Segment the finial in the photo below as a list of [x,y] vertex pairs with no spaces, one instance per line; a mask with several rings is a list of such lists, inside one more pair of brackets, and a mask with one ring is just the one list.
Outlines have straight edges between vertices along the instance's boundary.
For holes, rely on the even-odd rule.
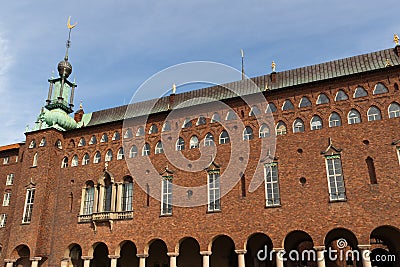
[[52,70],[51,79],[54,79],[54,70]]
[[276,72],[276,63],[273,61],[272,60],[271,66],[272,72]]
[[175,94],[176,92],[176,85],[177,84],[173,83],[172,88],[172,94]]
[[392,66],[392,65],[389,60],[389,59],[386,58],[385,68],[386,67]]
[[394,34],[394,39],[393,40],[397,47],[399,44],[399,38],[397,34]]
[[72,25],[71,26],[70,20],[71,22],[71,16],[69,16],[67,23],[67,28],[69,29],[69,33],[68,38],[66,45],[66,50],[65,61],[69,60],[68,59],[68,50],[70,46],[71,42],[70,40],[71,34],[72,29],[78,24],[76,23]]
[[269,90],[269,86],[267,82],[265,85],[265,91],[268,91]]
[[82,110],[83,110],[83,108],[82,99],[80,102],[79,109]]
[[245,78],[244,65],[244,52],[242,48],[241,51],[241,61],[242,65],[241,68],[242,66],[241,72],[242,76],[242,80],[246,79]]

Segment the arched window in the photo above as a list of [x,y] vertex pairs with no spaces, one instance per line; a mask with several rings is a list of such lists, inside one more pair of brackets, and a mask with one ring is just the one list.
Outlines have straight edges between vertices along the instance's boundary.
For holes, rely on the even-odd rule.
[[211,133],[207,133],[204,140],[204,146],[214,146],[214,138],[212,134]]
[[142,136],[145,134],[144,127],[142,126],[140,126],[137,131],[136,134],[137,137]]
[[388,93],[388,88],[382,83],[377,83],[375,86],[375,87],[373,91],[373,95],[381,94],[386,93]]
[[97,143],[97,139],[95,135],[93,135],[90,140],[89,143],[89,145],[92,145]]
[[158,133],[158,127],[154,124],[152,124],[149,130],[149,134],[154,134]]
[[120,148],[119,149],[117,153],[117,160],[121,160],[124,159],[124,151],[122,147]]
[[74,148],[75,147],[75,143],[73,139],[71,139],[68,146],[70,148]]
[[314,115],[311,120],[310,124],[311,126],[311,130],[317,130],[322,129],[323,125],[322,119],[318,115]]
[[43,147],[46,146],[46,139],[44,136],[41,140],[40,145],[39,143],[39,147]]
[[285,135],[287,132],[286,124],[282,121],[280,121],[277,123],[276,130],[276,135]]
[[329,98],[325,95],[327,94],[321,93],[318,97],[316,103],[317,105],[322,104],[326,104],[330,102]]
[[60,139],[59,138],[56,142],[55,146],[59,149],[62,149],[62,143]]
[[342,90],[340,90],[336,93],[335,100],[336,101],[343,101],[348,99],[348,95]]
[[364,97],[368,95],[367,91],[362,87],[360,86],[358,86],[355,91],[353,97],[353,98],[357,98]]
[[221,121],[220,116],[218,113],[214,113],[211,119],[211,123],[220,122]]
[[132,177],[128,176],[127,175],[124,179],[122,186],[122,193],[121,210],[124,211],[132,211],[133,197],[133,181]]
[[90,160],[90,157],[88,153],[85,153],[85,154],[82,160],[82,165],[86,165],[89,164]]
[[61,168],[67,168],[68,166],[68,157],[64,157],[62,161]]
[[94,162],[96,164],[101,162],[101,155],[99,151],[97,151],[94,156],[93,164]]
[[30,143],[29,148],[36,148],[36,141],[34,140],[33,139]]
[[252,106],[250,111],[249,116],[257,116],[261,114],[261,113],[257,106]]
[[76,155],[74,155],[72,159],[71,166],[71,167],[75,167],[78,166],[78,156]]
[[400,105],[398,103],[394,102],[390,104],[388,110],[389,118],[393,118],[400,117]]
[[91,180],[86,183],[84,200],[83,209],[83,215],[89,215],[93,213],[94,195],[94,184]]
[[332,112],[330,116],[329,117],[329,127],[335,127],[340,126],[342,125],[341,118],[339,114],[335,112]]
[[237,117],[235,112],[231,110],[229,111],[228,112],[226,116],[226,120],[225,118],[226,121],[235,120]]
[[150,154],[150,145],[147,143],[145,143],[142,150],[142,156],[149,156]]
[[176,143],[176,149],[177,151],[181,151],[185,149],[185,143],[183,138],[179,137]]
[[372,121],[381,120],[382,118],[380,109],[375,106],[371,106],[368,110],[367,114],[368,120],[368,121]]
[[190,149],[197,148],[199,148],[199,142],[197,136],[192,136],[190,140]]
[[107,151],[105,157],[105,161],[107,162],[111,161],[113,157],[112,152],[110,149],[108,150]]
[[100,143],[107,142],[108,142],[108,135],[104,133],[101,138]]
[[124,139],[132,138],[133,136],[132,130],[129,128],[125,131],[124,135]]
[[361,122],[361,118],[360,114],[356,109],[352,109],[348,114],[348,124],[356,124]]
[[206,124],[206,120],[204,116],[200,115],[197,121],[196,125],[205,125]]
[[289,110],[293,110],[294,108],[294,107],[293,103],[289,100],[285,100],[284,105],[283,103],[282,110],[284,111]]
[[192,127],[192,123],[190,119],[188,118],[187,117],[184,121],[183,126],[182,124],[182,128],[187,128]]
[[104,195],[103,210],[104,212],[108,212],[111,211],[112,201],[113,188],[113,184],[110,177],[107,172],[104,179]]
[[275,113],[277,110],[277,108],[275,104],[271,102],[269,103],[268,104],[266,109],[266,113]]
[[259,133],[259,137],[261,138],[265,138],[270,136],[270,130],[268,126],[266,125],[268,124],[263,124],[260,126]]
[[85,138],[83,137],[81,137],[78,144],[78,147],[85,146],[86,144]]
[[223,130],[220,135],[219,139],[219,143],[222,144],[226,144],[230,142],[230,138],[228,132],[224,130]]
[[243,132],[243,140],[252,140],[254,138],[253,133],[253,131],[251,127],[247,126],[247,128],[246,126]]
[[294,133],[303,132],[305,131],[304,123],[302,119],[298,118],[294,121],[293,126],[293,131]]
[[120,140],[120,135],[118,131],[115,131],[112,138],[113,141]]
[[169,121],[165,121],[162,128],[162,132],[166,132],[171,130],[171,125]]
[[162,142],[160,141],[158,141],[155,147],[155,154],[162,154],[164,153],[163,146]]
[[303,96],[300,101],[299,106],[300,108],[307,107],[311,106],[311,102],[310,101],[307,97]]
[[138,153],[138,147],[137,149],[136,145],[133,145],[130,150],[129,157],[129,158],[133,158],[137,157]]

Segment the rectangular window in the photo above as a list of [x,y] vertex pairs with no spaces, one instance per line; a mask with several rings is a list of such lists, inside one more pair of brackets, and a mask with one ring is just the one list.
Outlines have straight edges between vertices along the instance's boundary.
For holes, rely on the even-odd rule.
[[172,177],[170,176],[166,177],[163,177],[162,180],[162,189],[161,187],[162,193],[161,211],[161,215],[168,215],[172,214]]
[[265,164],[264,168],[265,178],[265,190],[266,202],[266,206],[273,206],[280,205],[279,180],[278,182],[278,166],[276,162],[273,163]]
[[35,188],[28,188],[27,190],[25,204],[23,216],[22,223],[30,223],[31,221],[32,214],[34,201],[35,192]]
[[11,194],[11,192],[7,192],[4,194],[3,201],[3,206],[9,206],[10,202]]
[[85,193],[84,207],[83,214],[85,215],[89,215],[93,213],[94,195],[94,187],[92,186],[86,188]]
[[1,214],[0,217],[0,228],[4,228],[6,225],[7,218],[7,214]]
[[8,174],[7,176],[6,185],[13,185],[14,175],[15,174]]
[[219,171],[213,171],[208,173],[208,211],[218,211],[221,209],[220,204],[220,175]]
[[122,197],[122,211],[132,211],[133,192],[133,183],[131,182],[129,183],[125,183],[121,186],[123,186]]
[[8,164],[9,162],[9,157],[7,156],[3,158],[3,164]]
[[341,160],[340,155],[334,155],[332,156],[327,156],[326,159],[326,166],[328,182],[329,189],[330,201],[341,201],[346,200],[345,188],[343,176]]

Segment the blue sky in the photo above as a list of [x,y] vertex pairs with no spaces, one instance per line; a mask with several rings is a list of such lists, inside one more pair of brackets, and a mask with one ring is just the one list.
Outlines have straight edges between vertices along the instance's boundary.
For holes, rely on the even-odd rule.
[[[315,0],[247,1],[211,1],[207,0],[175,1],[107,1],[103,0],[67,1],[37,1],[19,0],[2,3],[0,13],[0,117],[3,126],[0,132],[0,145],[23,141],[25,126],[34,122],[47,95],[48,85],[47,80],[65,54],[65,42],[67,38],[66,19],[71,15],[73,23],[77,21],[78,25],[73,31],[69,60],[73,66],[73,75],[78,85],[75,100],[76,107],[83,99],[84,110],[88,112],[121,105],[129,102],[135,90],[152,75],[172,65],[192,61],[214,61],[240,69],[240,48],[245,50],[245,73],[251,77],[269,73],[271,61],[275,60],[279,71],[393,47],[393,33],[400,33],[400,4],[399,0],[373,1],[319,1]],[[148,98],[158,97],[149,91]]]

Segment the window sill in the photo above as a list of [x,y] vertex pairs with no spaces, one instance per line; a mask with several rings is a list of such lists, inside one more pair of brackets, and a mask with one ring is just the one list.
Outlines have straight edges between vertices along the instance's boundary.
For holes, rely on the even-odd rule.
[[267,209],[280,208],[283,206],[280,204],[274,204],[272,205],[267,205],[263,208]]
[[207,210],[206,214],[207,213],[208,214],[219,213],[223,212],[220,210]]
[[161,214],[159,215],[160,219],[162,217],[172,217],[172,213],[170,214]]
[[32,166],[29,168],[37,168],[37,166]]
[[347,199],[342,199],[338,200],[329,200],[329,203],[336,203],[347,202]]
[[21,225],[29,225],[31,223],[29,222],[22,222]]

